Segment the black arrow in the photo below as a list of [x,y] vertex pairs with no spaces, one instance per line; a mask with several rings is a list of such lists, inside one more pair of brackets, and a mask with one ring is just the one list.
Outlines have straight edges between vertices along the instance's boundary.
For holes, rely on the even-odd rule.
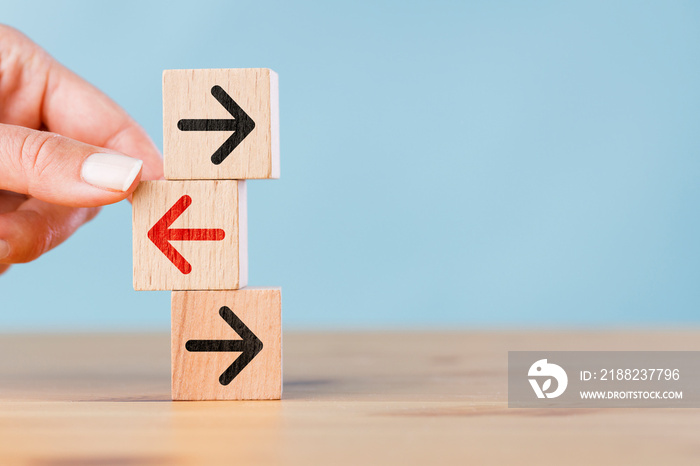
[[228,112],[232,115],[234,119],[183,119],[179,120],[177,126],[182,131],[233,131],[233,133],[214,153],[211,157],[211,161],[216,165],[221,164],[255,127],[255,123],[229,95],[220,86],[216,85],[210,90],[212,94]]
[[228,385],[255,357],[263,349],[263,342],[226,306],[222,306],[219,311],[220,315],[243,340],[188,340],[185,345],[186,350],[193,352],[243,352],[220,376],[219,380],[222,385]]

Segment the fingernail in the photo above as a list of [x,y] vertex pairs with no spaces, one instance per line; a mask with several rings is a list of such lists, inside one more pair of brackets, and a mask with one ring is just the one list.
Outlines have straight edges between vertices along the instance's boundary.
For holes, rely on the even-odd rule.
[[5,258],[9,256],[10,252],[10,248],[9,243],[3,240],[0,240],[0,260]]
[[109,189],[123,192],[127,191],[136,178],[142,167],[144,161],[119,154],[99,153],[95,153],[90,155],[83,163],[81,170],[81,176],[84,181],[94,186],[105,189]]

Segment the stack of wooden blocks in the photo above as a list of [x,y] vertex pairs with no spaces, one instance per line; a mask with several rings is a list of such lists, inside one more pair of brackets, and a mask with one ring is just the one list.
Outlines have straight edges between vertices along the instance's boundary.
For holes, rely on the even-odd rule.
[[172,290],[171,317],[172,399],[177,400],[209,400],[280,399],[282,390],[281,347],[281,292],[279,288],[248,288],[246,179],[279,179],[279,128],[278,79],[276,73],[268,69],[219,69],[215,70],[166,70],[163,74],[164,151],[165,181],[144,181],[133,194],[133,233],[134,289],[139,290]]

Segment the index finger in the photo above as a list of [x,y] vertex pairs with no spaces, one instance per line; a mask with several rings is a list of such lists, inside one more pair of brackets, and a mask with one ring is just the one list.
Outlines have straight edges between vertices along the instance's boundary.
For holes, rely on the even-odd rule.
[[143,179],[159,179],[163,177],[162,159],[159,151],[143,128],[137,123],[118,105],[103,93],[53,59],[49,69],[42,109],[42,120],[50,131],[96,146],[108,148],[135,157],[141,158],[144,162]]
[[62,65],[20,32],[8,26],[0,25],[0,95],[3,99],[3,107],[0,111],[3,122],[39,129],[40,124],[50,131],[92,145],[107,148],[144,160],[143,179],[158,179],[163,177],[162,159],[159,151],[147,134],[120,106],[96,88]]

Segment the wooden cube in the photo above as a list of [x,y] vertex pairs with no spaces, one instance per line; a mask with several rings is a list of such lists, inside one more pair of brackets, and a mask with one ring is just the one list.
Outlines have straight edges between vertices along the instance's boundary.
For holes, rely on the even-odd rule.
[[237,289],[246,285],[248,276],[246,186],[244,181],[142,181],[133,195],[133,245],[134,289],[139,290],[204,290]]
[[251,400],[280,399],[282,390],[281,353],[281,290],[277,288],[246,288],[232,291],[177,291],[172,293],[171,330],[172,400]]
[[274,71],[267,69],[204,69],[200,70],[165,70],[163,76],[164,166],[166,179],[252,179],[279,178],[279,126],[278,77]]

